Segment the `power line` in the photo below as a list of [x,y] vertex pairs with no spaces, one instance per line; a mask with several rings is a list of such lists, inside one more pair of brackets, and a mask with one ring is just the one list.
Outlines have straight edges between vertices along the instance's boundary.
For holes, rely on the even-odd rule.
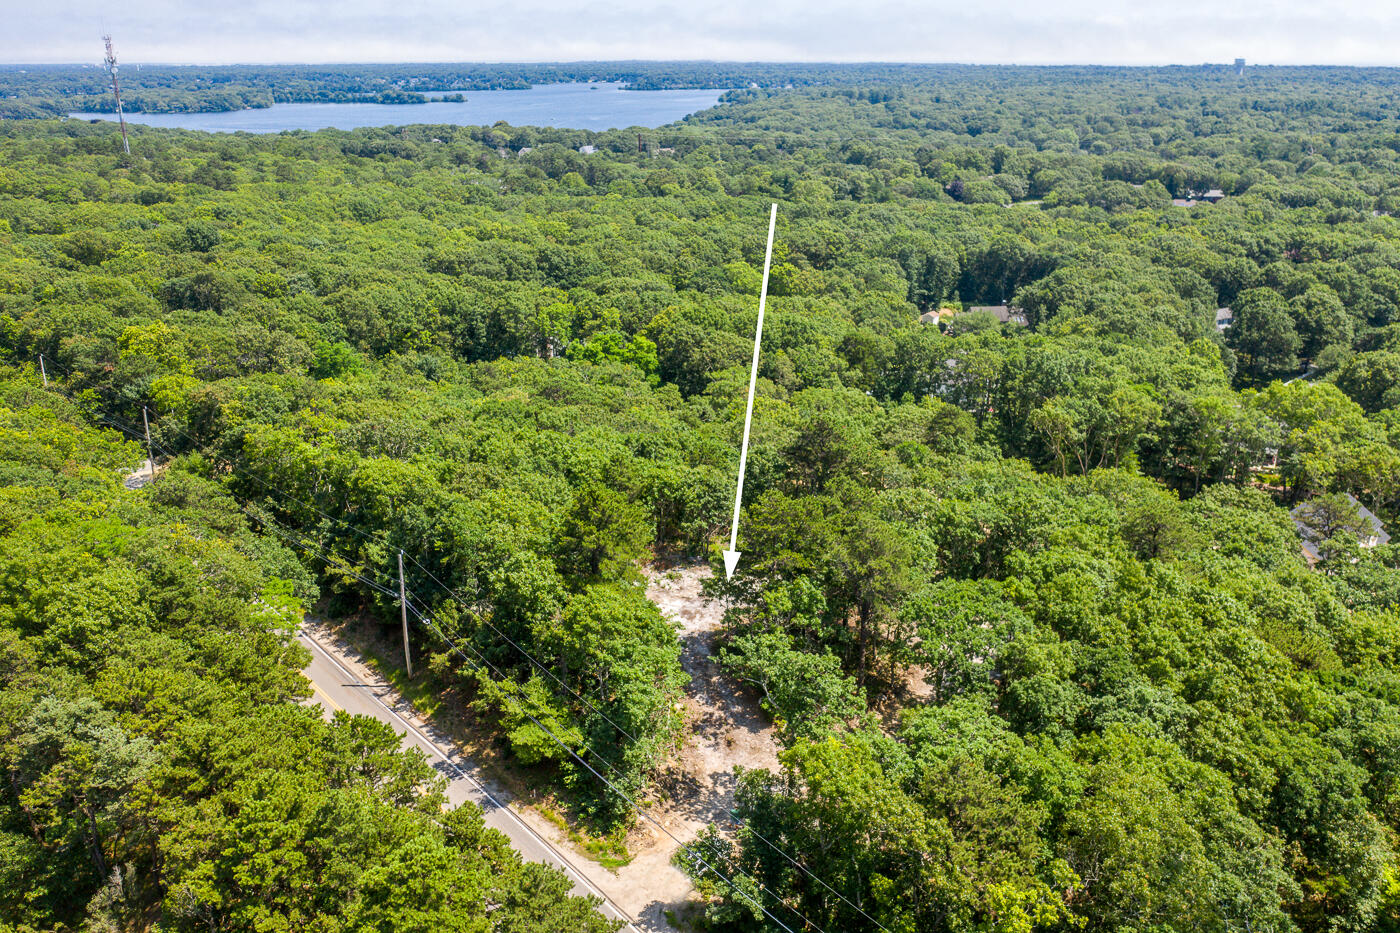
[[[333,571],[346,574],[375,590],[392,597],[393,590],[358,572],[343,558],[293,534],[282,534],[278,529],[284,526],[267,516],[258,515],[249,508],[244,508],[249,516],[286,541],[319,558]],[[680,847],[691,849],[644,809],[634,798],[598,771],[567,745],[547,726],[520,705],[513,693],[508,692],[504,696],[520,714],[525,716],[541,729],[566,753],[626,801],[637,814],[655,825]],[[443,632],[429,614],[419,609],[404,594],[402,605],[428,626],[443,642],[477,670],[481,670],[483,662],[499,678],[498,683],[517,690],[524,689],[473,646],[467,645],[479,657],[481,664],[467,656],[453,640]],[[788,933],[793,933],[792,929],[770,913],[762,903],[736,886],[734,882],[698,854],[693,854],[709,870],[726,882],[739,896],[746,898]],[[808,925],[821,933],[825,931],[771,891],[762,882],[752,879],[764,891],[797,915]],[[616,774],[619,769],[584,742],[582,746]],[[135,436],[135,428],[122,428]]]
[[[859,913],[886,933],[890,933],[887,928],[868,914],[862,909],[824,881],[804,865],[793,858],[785,852],[778,846],[747,823],[733,809],[721,803],[721,809],[738,825],[745,828],[772,849],[782,855],[788,862],[836,896],[848,906]],[[636,737],[596,709],[585,699],[555,677],[554,679],[587,705],[635,743],[639,741]],[[441,587],[451,596],[455,598],[461,598],[448,585],[439,579],[427,568],[420,563],[411,555],[407,555],[409,560],[421,569],[430,579]],[[516,646],[519,651],[527,657],[531,656],[522,649]],[[598,757],[606,763],[606,758]],[[492,625],[493,631],[496,626]]]
[[[553,731],[519,703],[513,693],[503,695],[517,712],[526,717],[543,731],[567,754],[625,800],[638,815],[654,824],[680,847],[693,851],[639,805],[636,800],[599,772],[559,738]],[[476,671],[480,671],[483,663],[499,676],[499,683],[519,690],[523,688],[472,646],[468,645],[481,661],[475,661],[464,653],[454,640],[445,634],[430,615],[411,603],[405,595],[403,604],[406,610],[410,611]],[[308,542],[299,542],[301,547],[326,563],[328,568],[347,573],[374,589],[392,596],[392,590],[346,567],[344,559]],[[742,890],[730,879],[697,853],[692,853],[704,866],[724,881],[739,896],[747,899],[787,933],[795,932],[771,913],[761,902]],[[826,932],[755,879],[751,879],[764,891],[797,915],[808,925],[821,933]],[[606,766],[616,773],[616,768],[599,756]],[[266,524],[267,518],[249,514]],[[593,754],[598,754],[585,743],[584,748]],[[274,531],[279,522],[268,526]]]
[[[546,675],[634,743],[640,742],[636,736],[610,718],[560,678],[484,615],[478,614],[477,618],[514,649],[534,667]],[[267,490],[273,491],[374,544],[387,543],[360,529],[343,518],[331,515],[275,485],[264,480],[245,468],[240,470],[229,458],[216,456],[215,459],[223,461],[233,473],[255,480]],[[406,557],[449,596],[469,605],[475,602],[466,598],[435,575],[412,554],[406,553]],[[169,432],[183,438],[193,446],[198,448],[198,441],[177,429],[166,427]],[[73,377],[71,371],[63,370],[68,376]]]
[[[639,815],[658,826],[680,846],[691,848],[671,834],[665,827],[644,811],[636,801],[582,760],[575,750],[568,747],[532,715],[521,708],[513,695],[507,694],[506,697],[521,714],[525,715],[547,732],[550,736],[565,752],[606,783],[608,787],[624,798]],[[750,833],[758,837],[798,868],[881,928],[886,929],[862,910],[828,885],[803,865],[792,858],[756,830],[749,826],[731,809],[726,806],[720,805],[737,825],[747,828]],[[611,725],[634,742],[640,744],[640,740],[627,730],[595,707],[585,698],[543,666],[501,632],[504,638],[558,683]],[[349,568],[343,558],[332,555],[328,557],[322,552],[317,552],[328,567],[356,578],[371,588],[391,598],[395,595],[392,589],[361,576]],[[462,654],[461,649],[434,624],[425,613],[414,605],[407,597],[403,595],[401,605],[405,611],[410,611],[418,618],[427,624],[449,647],[471,663],[476,670],[481,670],[481,665]],[[523,690],[520,684],[494,664],[468,642],[468,646],[497,676],[496,682],[516,690]],[[614,774],[621,774],[618,766],[586,742],[581,745],[587,752]],[[276,527],[281,525],[268,517],[254,516],[285,540],[309,550],[313,550],[307,543],[276,532]],[[822,928],[801,914],[768,889],[763,883],[754,879],[760,889],[768,893],[802,918],[803,922],[821,932]],[[418,566],[451,595],[458,595],[435,577],[411,555],[400,552]],[[705,863],[707,868],[720,874],[717,870]],[[500,631],[492,625],[493,630]]]
[[[267,515],[256,513],[245,507],[248,515],[288,543],[317,554],[331,569],[349,576],[392,600],[397,595],[392,588],[370,579],[356,571],[350,561],[335,555],[328,556],[320,547],[311,545],[309,541],[295,537],[296,532]],[[796,868],[882,930],[889,933],[886,927],[749,824],[730,807],[721,803],[721,808],[735,824],[745,829]],[[600,710],[486,618],[478,614],[478,618],[539,670],[547,675],[589,709],[636,744],[641,744],[639,739]],[[228,458],[215,456],[233,472],[251,479],[359,535],[372,543],[384,543],[343,519],[330,515],[239,467]],[[521,713],[537,724],[566,752],[626,800],[638,814],[656,825],[679,845],[685,845],[639,806],[636,801],[589,765],[573,750],[564,745],[553,733],[526,710],[520,709]],[[143,432],[110,416],[93,412],[94,417],[139,440],[145,440],[150,450],[149,427]],[[466,659],[459,647],[434,623],[403,596],[401,604],[430,626],[451,649]],[[439,578],[413,555],[403,552],[406,557],[449,596],[465,601],[464,597]],[[499,677],[501,683],[523,690],[520,685],[469,644],[472,649]],[[584,742],[583,747],[614,774],[620,773],[617,766]],[[805,924],[822,929],[769,891],[768,893],[803,919]],[[177,429],[167,429],[198,447],[198,441]],[[173,457],[175,453],[162,445],[154,445],[163,453]],[[74,373],[61,367],[57,367],[72,379]],[[768,891],[763,884],[755,879],[761,890]],[[480,665],[473,662],[474,668],[480,670]]]
[[[884,931],[889,932],[884,926],[806,867],[750,825],[731,808],[721,803],[721,808],[735,824],[745,829],[799,870]],[[483,622],[537,668],[548,676],[605,721],[636,744],[641,740],[609,717],[555,674],[485,617],[478,615],[478,620]],[[344,519],[329,515],[309,503],[303,502],[281,488],[269,483],[239,467],[228,458],[216,457],[227,465],[230,471],[255,480],[265,487],[282,495],[376,544],[381,542]],[[390,587],[368,579],[352,569],[349,561],[336,556],[334,561],[317,549],[318,554],[328,566],[355,579],[392,600],[396,595]],[[311,549],[306,541],[281,532],[278,528],[293,532],[269,516],[249,512],[250,516],[254,518],[285,541],[303,549]],[[405,553],[409,560],[449,596],[465,601],[464,597],[439,578],[411,554]],[[95,417],[139,440],[149,439],[143,432],[114,418],[95,412]],[[591,754],[611,771],[618,773],[616,765],[590,746],[584,745]],[[519,687],[517,683],[488,661],[491,669],[497,673],[503,682]],[[168,430],[197,446],[198,441],[177,429]],[[175,453],[162,445],[157,445],[161,452],[173,457]],[[422,620],[424,616],[415,607],[407,605]],[[59,367],[70,379],[74,374],[70,371]],[[565,748],[572,757],[578,757],[572,750]],[[460,654],[460,649],[450,642],[450,646]],[[447,638],[434,626],[440,637]],[[609,787],[616,787],[608,781]]]
[[[706,861],[695,849],[684,843],[636,802],[634,798],[599,772],[567,745],[546,725],[516,702],[513,696],[507,695],[516,710],[543,731],[567,754],[627,802],[638,815],[652,823],[680,847],[690,852],[709,870],[724,881],[737,894],[756,906],[771,920],[788,933],[794,932],[774,915],[758,900],[738,887],[732,880]],[[414,608],[415,615],[442,639],[445,644],[476,669],[480,670],[480,665],[465,654],[436,624],[430,616]],[[823,933],[823,928],[812,922],[791,906],[774,895],[775,899],[801,918],[803,922]],[[479,652],[475,652],[481,661],[499,673],[498,669]],[[513,680],[503,677],[504,681],[518,687]],[[760,881],[758,883],[761,890],[767,890]]]
[[391,598],[395,595],[392,589],[367,577],[342,557],[332,554],[328,556],[318,546],[314,546],[308,541],[277,530],[284,527],[269,516],[258,514],[249,507],[245,507],[244,511],[250,518],[291,545],[301,550],[320,556],[330,570],[349,576],[373,590]]

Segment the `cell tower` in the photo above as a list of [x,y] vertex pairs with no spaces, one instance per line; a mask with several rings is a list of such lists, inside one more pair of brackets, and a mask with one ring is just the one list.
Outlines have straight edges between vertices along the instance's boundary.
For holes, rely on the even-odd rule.
[[111,85],[114,95],[123,143],[124,152],[129,155],[130,151],[128,137],[120,95],[118,79],[118,67],[110,35],[103,35],[105,46],[105,64],[111,79]]

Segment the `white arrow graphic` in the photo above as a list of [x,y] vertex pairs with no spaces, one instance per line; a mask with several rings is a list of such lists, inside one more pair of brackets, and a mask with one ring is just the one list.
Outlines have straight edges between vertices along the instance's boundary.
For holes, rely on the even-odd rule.
[[728,550],[722,551],[727,579],[731,578],[741,554],[736,550],[738,529],[754,401],[766,299],[771,263],[778,204],[772,203],[770,221],[764,265],[746,409],[731,534]]

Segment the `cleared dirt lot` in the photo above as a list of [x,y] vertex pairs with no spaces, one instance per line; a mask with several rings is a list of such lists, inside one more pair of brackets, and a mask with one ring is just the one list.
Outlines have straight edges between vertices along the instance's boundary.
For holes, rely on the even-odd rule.
[[[722,674],[712,656],[715,636],[723,624],[724,604],[704,597],[700,587],[712,572],[707,565],[693,563],[646,568],[647,595],[678,627],[682,650],[681,663],[692,679],[686,693],[687,732],[682,748],[656,782],[662,798],[650,811],[676,837],[687,842],[712,821],[723,831],[734,828],[726,811],[733,803],[736,767],[777,769],[777,746],[772,723],[759,706],[756,695]],[[639,912],[640,928],[666,930],[665,910],[680,912],[690,888],[687,878],[671,899],[668,873],[681,874],[670,863],[678,845],[645,820],[629,841],[636,858],[618,873],[620,877],[634,876],[638,885],[662,897]]]

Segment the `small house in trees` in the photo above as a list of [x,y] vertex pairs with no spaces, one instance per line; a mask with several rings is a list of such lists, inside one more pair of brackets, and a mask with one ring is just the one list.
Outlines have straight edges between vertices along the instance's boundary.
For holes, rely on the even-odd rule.
[[1218,308],[1215,314],[1215,324],[1216,330],[1222,332],[1229,328],[1233,323],[1233,313],[1231,308]]
[[1028,323],[1023,309],[1002,304],[995,306],[972,306],[968,308],[967,313],[985,312],[994,315],[1000,323],[1010,323],[1025,327]]
[[1324,541],[1340,533],[1355,534],[1361,547],[1370,548],[1389,543],[1391,537],[1378,517],[1349,493],[1341,496],[1321,496],[1296,506],[1291,513],[1302,541],[1302,549],[1305,557],[1311,565],[1322,557],[1320,547]]
[[583,145],[578,148],[578,153],[586,155],[595,154],[597,151],[596,147],[592,145]]
[[1173,198],[1171,203],[1175,206],[1192,207],[1202,203],[1215,204],[1226,196],[1222,189],[1214,188],[1204,192],[1196,191],[1186,191],[1187,196],[1183,198]]
[[941,326],[954,316],[959,313],[958,309],[945,307],[941,307],[924,312],[919,317],[920,324],[932,324]]

